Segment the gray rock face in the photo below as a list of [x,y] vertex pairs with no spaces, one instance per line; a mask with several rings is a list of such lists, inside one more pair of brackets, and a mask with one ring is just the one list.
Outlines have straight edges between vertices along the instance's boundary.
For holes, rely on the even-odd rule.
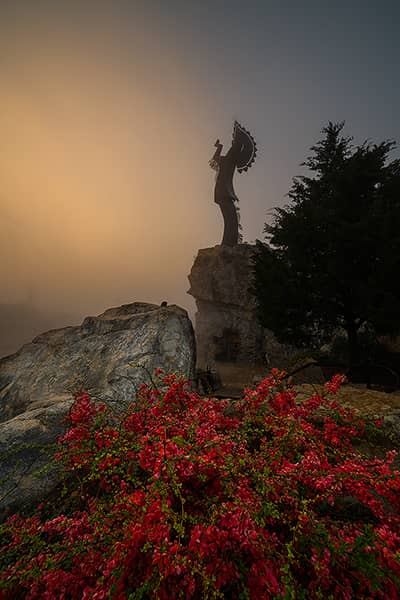
[[197,305],[196,322],[196,334],[199,366],[213,365],[217,362],[253,362],[258,359],[262,359],[263,330],[257,322],[255,316],[256,305],[255,300],[249,292],[252,253],[254,248],[247,244],[241,244],[230,247],[222,245],[199,250],[189,276],[190,286],[188,293],[194,296]]
[[194,296],[197,305],[196,322],[196,333],[198,365],[203,368],[209,365],[218,368],[217,363],[232,363],[252,365],[259,363],[265,367],[280,366],[287,358],[287,349],[277,342],[271,332],[266,331],[259,323],[256,314],[256,301],[251,291],[253,272],[252,261],[255,247],[249,244],[239,244],[231,247],[222,245],[199,250],[189,276],[190,286],[188,293]]
[[149,382],[156,368],[184,375],[192,380],[195,364],[195,346],[193,328],[185,310],[173,305],[166,307],[141,303],[134,303],[107,310],[97,317],[87,317],[81,326],[53,330],[36,337],[31,343],[24,346],[15,354],[0,360],[0,517],[38,502],[54,487],[58,480],[57,473],[54,468],[38,474],[41,468],[49,463],[49,450],[64,430],[63,419],[72,404],[71,391],[80,387],[87,389],[93,397],[118,403],[133,400],[136,387],[145,382]]
[[59,479],[55,465],[50,466],[49,459],[53,453],[58,436],[64,432],[65,426],[63,420],[73,401],[70,395],[54,395],[48,397],[45,402],[32,404],[29,410],[5,422],[0,424],[0,519],[4,518],[11,513],[38,503],[55,487]]
[[87,317],[80,326],[52,330],[37,337],[30,343],[24,346],[15,354],[0,360],[0,422],[7,420],[23,412],[32,404],[54,394],[62,394],[82,386],[93,394],[105,400],[124,401],[132,399],[136,388],[144,381],[150,381],[146,368],[151,375],[158,366],[168,372],[175,371],[192,378],[195,360],[195,349],[193,328],[185,310],[173,305],[166,307],[142,303],[134,303],[111,309],[96,317]]

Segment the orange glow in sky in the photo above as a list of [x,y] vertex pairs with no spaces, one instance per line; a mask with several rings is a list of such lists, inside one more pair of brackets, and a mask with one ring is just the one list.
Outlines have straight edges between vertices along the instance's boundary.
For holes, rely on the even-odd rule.
[[[5,150],[1,159],[1,220],[2,290],[5,299],[19,299],[28,289],[39,304],[80,312],[94,312],[112,304],[140,300],[158,302],[165,299],[171,302],[191,304],[185,293],[188,286],[182,275],[188,273],[197,248],[219,240],[218,219],[211,229],[208,214],[216,209],[206,200],[213,189],[206,156],[198,156],[190,138],[199,134],[206,110],[195,90],[184,81],[184,65],[178,63],[159,65],[156,69],[133,56],[124,64],[102,47],[95,35],[87,54],[88,40],[78,36],[71,45],[71,30],[43,31],[27,29],[25,38],[21,34],[15,54],[10,51],[6,70],[2,73],[2,145]],[[193,204],[202,193],[205,201],[193,211]]]

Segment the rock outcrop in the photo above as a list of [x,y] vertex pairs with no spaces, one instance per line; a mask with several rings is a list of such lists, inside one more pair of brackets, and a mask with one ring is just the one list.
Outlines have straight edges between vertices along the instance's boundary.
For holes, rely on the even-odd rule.
[[34,473],[48,462],[48,456],[41,451],[55,442],[63,429],[63,419],[72,402],[70,392],[83,386],[96,398],[117,403],[132,400],[139,385],[149,380],[156,368],[185,375],[187,379],[193,379],[195,364],[195,346],[193,328],[185,310],[174,305],[161,307],[152,304],[134,303],[107,310],[99,316],[86,318],[81,325],[50,331],[37,337],[14,354],[0,360],[0,512],[28,505],[40,499],[57,481],[56,472],[48,471],[34,478]]
[[158,367],[168,371],[176,371],[191,379],[193,373],[195,358],[195,349],[193,329],[186,311],[174,305],[166,307],[143,303],[134,303],[107,310],[97,317],[87,317],[80,326],[52,330],[37,337],[30,343],[25,345],[15,354],[0,360],[0,423],[25,411],[33,402],[42,401],[49,395],[65,393],[82,386],[103,400],[125,401],[132,398],[136,388],[144,381],[149,381],[149,375]]
[[284,365],[289,355],[289,350],[277,342],[272,333],[264,329],[258,322],[256,300],[251,291],[253,280],[253,258],[255,246],[248,244],[239,244],[231,247],[222,245],[199,250],[189,276],[190,286],[188,293],[195,297],[197,308],[195,328],[197,346],[198,366],[202,368],[211,367],[219,371],[223,379],[235,379],[244,383],[250,383],[260,370],[264,373],[268,367]]
[[31,405],[28,410],[9,420],[0,424],[0,520],[12,513],[24,508],[28,508],[43,499],[58,484],[59,476],[56,467],[50,460],[53,453],[57,439],[65,430],[64,417],[72,404],[73,400],[70,394],[48,396],[44,402],[38,402]]
[[194,296],[197,305],[196,322],[196,333],[198,360],[200,366],[212,365],[216,361],[254,362],[258,359],[262,359],[263,343],[263,330],[256,320],[256,302],[249,290],[252,267],[251,263],[254,247],[248,244],[241,244],[230,247],[222,245],[199,250],[189,276],[190,286],[188,293]]

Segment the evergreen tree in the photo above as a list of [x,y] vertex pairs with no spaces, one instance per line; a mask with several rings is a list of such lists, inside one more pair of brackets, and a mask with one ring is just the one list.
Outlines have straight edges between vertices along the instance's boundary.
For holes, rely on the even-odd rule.
[[389,140],[375,145],[368,142],[354,148],[352,138],[341,135],[344,123],[330,124],[322,130],[323,137],[311,150],[313,154],[302,164],[309,169],[308,175],[295,177],[289,195],[289,203],[282,208],[275,208],[272,223],[265,225],[266,243],[258,242],[255,265],[255,289],[262,324],[272,330],[280,341],[303,347],[318,347],[331,339],[334,332],[342,327],[348,335],[350,364],[359,363],[358,333],[363,326],[373,327],[377,334],[392,334],[400,331],[400,160],[388,161],[388,155],[396,144]]

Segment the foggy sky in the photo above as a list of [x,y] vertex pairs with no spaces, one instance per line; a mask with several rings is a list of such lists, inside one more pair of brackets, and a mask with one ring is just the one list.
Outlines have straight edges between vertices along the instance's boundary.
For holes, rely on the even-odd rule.
[[217,136],[228,148],[235,117],[255,136],[260,154],[249,173],[235,176],[245,242],[263,238],[263,227],[272,207],[283,204],[293,176],[302,173],[300,165],[328,121],[346,120],[346,133],[355,135],[355,142],[400,139],[398,66],[400,57],[399,27],[400,9],[396,1],[330,2],[209,1],[55,2],[4,0],[0,6],[0,228],[1,274],[0,302],[22,302],[28,298],[44,310],[79,315],[96,314],[110,306],[137,301],[178,303],[193,312],[194,302],[187,294],[187,277],[198,249],[220,243],[224,222],[213,200],[214,175],[208,165]]

